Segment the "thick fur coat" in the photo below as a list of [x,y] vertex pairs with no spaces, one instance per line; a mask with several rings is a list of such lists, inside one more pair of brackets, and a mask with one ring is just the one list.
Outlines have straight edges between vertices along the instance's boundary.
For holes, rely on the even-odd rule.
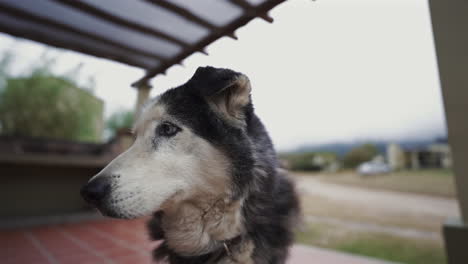
[[273,145],[260,119],[255,115],[250,93],[251,89],[249,80],[245,75],[231,70],[205,67],[199,69],[187,83],[167,91],[147,104],[136,124],[135,130],[137,137],[135,144],[90,181],[82,192],[86,199],[97,206],[104,214],[122,218],[133,218],[153,212],[153,216],[148,226],[154,240],[165,240],[153,253],[155,260],[165,260],[172,264],[222,263],[265,264],[276,264],[285,263],[289,248],[293,241],[293,228],[297,223],[299,212],[298,199],[292,182],[280,167]]

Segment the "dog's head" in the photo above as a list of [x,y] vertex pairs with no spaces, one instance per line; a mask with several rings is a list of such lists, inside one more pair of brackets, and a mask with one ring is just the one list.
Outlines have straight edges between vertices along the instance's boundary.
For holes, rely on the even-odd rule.
[[[198,68],[192,78],[182,86],[169,90],[151,101],[145,106],[135,124],[134,131],[136,139],[131,147],[115,159],[84,186],[81,192],[84,198],[99,209],[105,215],[121,218],[133,218],[148,215],[180,201],[196,196],[208,195],[215,190],[231,196],[234,189],[232,177],[233,169],[231,148],[246,141],[246,119],[252,109],[250,101],[250,83],[245,75],[226,69],[218,69],[210,67]],[[248,151],[242,155],[249,156]]]

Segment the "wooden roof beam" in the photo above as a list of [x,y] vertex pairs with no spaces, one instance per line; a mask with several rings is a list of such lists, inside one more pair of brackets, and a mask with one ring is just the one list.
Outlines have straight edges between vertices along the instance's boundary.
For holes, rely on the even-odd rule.
[[98,35],[86,32],[64,24],[57,22],[47,18],[41,17],[23,10],[8,6],[0,3],[0,10],[9,15],[15,17],[38,24],[59,29],[60,30],[70,32],[79,36],[83,36],[108,45],[112,46],[140,55],[155,59],[159,61],[164,61],[164,58],[158,55],[132,47],[130,47],[121,43],[106,39]]
[[229,0],[229,1],[245,10],[250,9],[254,9],[255,7],[251,5],[251,4],[244,0]]
[[196,44],[191,47],[172,59],[164,62],[159,66],[149,70],[147,72],[143,77],[132,84],[133,87],[138,87],[140,83],[148,82],[148,80],[152,78],[156,75],[167,70],[171,66],[183,60],[192,54],[196,52],[203,52],[204,48],[213,42],[222,37],[230,34],[256,17],[260,14],[266,14],[268,10],[272,9],[279,4],[286,0],[271,0],[257,6],[252,9],[254,13],[249,15],[244,14],[244,15],[229,24],[213,34],[203,39]]
[[112,14],[106,11],[82,1],[72,0],[53,0],[60,3],[77,9],[92,15],[100,19],[106,20],[113,23],[130,29],[136,31],[162,39],[170,42],[176,44],[185,48],[189,46],[189,44],[172,36],[171,36],[156,29],[139,24],[140,23],[130,21],[118,16]]
[[262,13],[258,13],[255,11],[256,7],[251,5],[251,4],[244,0],[229,0],[229,1],[238,6],[242,8],[248,15],[257,16],[269,23],[271,23],[274,21],[272,17],[267,14],[267,12]]
[[145,1],[158,6],[178,15],[191,22],[192,22],[209,29],[213,31],[214,30],[218,30],[219,28],[206,20],[206,19],[200,17],[194,14],[190,11],[184,8],[166,1],[158,0],[145,0]]
[[78,52],[83,53],[90,55],[115,61],[125,64],[130,65],[141,68],[145,68],[145,65],[127,56],[113,54],[107,53],[99,53],[94,50],[85,48],[74,43],[67,42],[62,40],[48,37],[46,37],[42,34],[35,31],[29,30],[19,32],[9,27],[4,26],[0,24],[0,31],[11,35],[15,37],[19,37],[32,40],[52,46],[59,48],[64,48]]

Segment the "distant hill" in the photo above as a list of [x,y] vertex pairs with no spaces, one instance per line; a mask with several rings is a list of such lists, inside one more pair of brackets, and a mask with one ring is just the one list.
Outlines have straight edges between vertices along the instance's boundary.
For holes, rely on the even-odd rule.
[[343,156],[353,148],[363,144],[368,143],[375,144],[378,149],[380,153],[385,153],[387,145],[392,142],[398,144],[405,149],[423,148],[432,143],[442,141],[439,139],[432,140],[425,140],[417,141],[413,140],[393,141],[374,141],[370,140],[368,141],[344,142],[331,143],[325,144],[309,145],[305,145],[301,146],[290,152],[330,152],[335,153],[339,156]]

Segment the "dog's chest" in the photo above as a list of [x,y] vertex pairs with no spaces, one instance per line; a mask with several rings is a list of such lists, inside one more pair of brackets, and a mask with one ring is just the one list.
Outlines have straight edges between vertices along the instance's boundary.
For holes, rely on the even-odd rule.
[[179,205],[175,208],[167,210],[162,220],[162,228],[164,231],[166,241],[169,247],[176,252],[183,255],[200,255],[212,252],[223,246],[223,242],[238,236],[243,230],[242,225],[241,212],[239,203],[227,203],[222,199],[209,199],[205,201],[187,202]]

